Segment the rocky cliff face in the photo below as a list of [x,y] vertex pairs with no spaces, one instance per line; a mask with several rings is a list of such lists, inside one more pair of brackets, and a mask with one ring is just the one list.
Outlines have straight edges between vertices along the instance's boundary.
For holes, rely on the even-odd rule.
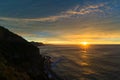
[[48,78],[46,74],[44,72],[44,62],[43,64],[44,59],[39,53],[39,49],[31,44],[21,37],[0,26],[0,80],[41,80],[39,79],[44,80],[48,80]]

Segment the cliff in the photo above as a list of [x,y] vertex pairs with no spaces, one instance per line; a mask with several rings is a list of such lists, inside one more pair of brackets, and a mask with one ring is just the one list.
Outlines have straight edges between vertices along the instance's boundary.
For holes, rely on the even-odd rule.
[[39,49],[30,43],[28,42],[24,39],[16,34],[13,33],[3,27],[0,26],[0,80],[49,80],[47,76],[44,72],[44,59],[39,53]]

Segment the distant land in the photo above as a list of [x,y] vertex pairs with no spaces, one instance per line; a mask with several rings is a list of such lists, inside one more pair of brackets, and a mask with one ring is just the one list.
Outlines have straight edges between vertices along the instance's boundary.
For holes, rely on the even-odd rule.
[[41,42],[37,42],[31,41],[30,43],[34,45],[35,46],[44,46],[45,44]]

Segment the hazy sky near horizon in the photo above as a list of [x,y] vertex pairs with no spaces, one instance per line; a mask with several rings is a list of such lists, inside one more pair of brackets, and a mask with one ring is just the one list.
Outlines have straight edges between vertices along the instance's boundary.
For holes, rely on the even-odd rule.
[[22,36],[26,39],[30,41],[38,41],[46,43],[64,43],[68,44],[70,43],[77,44],[86,41],[90,43],[97,44],[120,44],[120,0],[11,0],[0,0],[0,25],[4,26],[9,29],[18,34]]

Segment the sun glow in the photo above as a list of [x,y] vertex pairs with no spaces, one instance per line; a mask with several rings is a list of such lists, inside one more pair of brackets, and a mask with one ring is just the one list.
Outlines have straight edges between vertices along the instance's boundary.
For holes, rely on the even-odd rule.
[[84,41],[85,42],[81,42],[81,48],[84,50],[82,52],[86,53],[89,47],[89,43]]
[[85,46],[88,45],[88,42],[81,42],[81,44]]

